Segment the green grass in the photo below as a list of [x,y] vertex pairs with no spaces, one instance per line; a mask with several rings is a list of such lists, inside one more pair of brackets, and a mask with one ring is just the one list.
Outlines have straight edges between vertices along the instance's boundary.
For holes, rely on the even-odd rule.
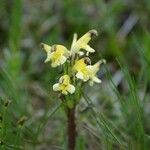
[[[98,150],[102,149],[115,150],[117,149],[122,150],[126,149],[137,150],[148,150],[150,146],[150,118],[149,103],[150,93],[150,45],[149,20],[150,4],[149,0],[141,1],[135,0],[131,2],[119,0],[111,1],[97,0],[71,1],[65,0],[61,2],[57,1],[28,1],[17,0],[11,1],[1,0],[0,3],[0,65],[0,149],[4,150],[19,149],[31,150],[34,149],[66,149],[67,145],[67,141],[66,130],[67,120],[60,101],[52,90],[52,85],[57,81],[56,74],[62,70],[51,69],[50,64],[44,64],[45,55],[39,47],[40,42],[44,42],[49,44],[60,43],[67,45],[71,42],[73,33],[77,32],[80,36],[92,28],[99,30],[99,35],[91,45],[97,50],[97,55],[93,55],[91,59],[95,62],[103,57],[107,60],[107,64],[102,67],[100,76],[103,81],[101,85],[96,85],[93,87],[85,87],[84,95],[77,109],[77,126],[78,134],[76,146],[78,150]],[[9,99],[11,102],[7,107],[6,105]],[[130,30],[126,30],[130,24]]]

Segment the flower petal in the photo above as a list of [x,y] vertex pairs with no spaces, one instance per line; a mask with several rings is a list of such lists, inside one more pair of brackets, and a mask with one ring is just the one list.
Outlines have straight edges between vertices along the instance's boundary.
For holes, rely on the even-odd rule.
[[89,80],[89,75],[84,75],[84,77],[83,81],[85,82]]
[[101,83],[102,81],[98,78],[95,76],[95,78],[94,76],[92,80],[97,83]]
[[65,63],[67,59],[65,56],[62,56],[59,61],[60,65],[61,65]]
[[47,52],[47,57],[45,61],[44,62],[46,63],[50,61],[51,59],[51,52],[49,52],[51,51]]
[[62,94],[67,95],[68,93],[65,89],[64,91],[63,89]]
[[58,66],[59,65],[55,62],[52,62],[51,65],[53,68]]
[[92,53],[96,51],[88,45],[84,46],[86,47],[82,47],[88,52],[91,52]]
[[71,51],[72,53],[72,49],[75,44],[77,40],[77,34],[75,33],[74,32],[73,39],[71,47]]
[[79,79],[83,80],[84,79],[83,76],[82,72],[77,72],[76,77]]
[[84,52],[83,51],[79,51],[78,54],[80,57],[84,55]]
[[53,85],[53,90],[55,91],[59,91],[59,83],[57,83]]
[[70,84],[68,87],[68,92],[72,94],[75,92],[75,87],[74,86]]
[[51,51],[51,46],[47,45],[48,44],[41,43],[40,45],[42,49],[46,51],[47,52]]

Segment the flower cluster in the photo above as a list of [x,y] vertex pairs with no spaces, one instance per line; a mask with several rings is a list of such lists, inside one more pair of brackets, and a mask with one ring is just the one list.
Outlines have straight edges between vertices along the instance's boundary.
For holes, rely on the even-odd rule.
[[91,65],[91,61],[89,57],[88,57],[90,53],[94,53],[95,51],[91,46],[90,48],[89,41],[95,36],[97,36],[97,31],[95,30],[90,30],[80,38],[77,41],[77,34],[74,34],[73,42],[72,43],[71,48],[69,51],[65,46],[56,44],[51,46],[48,45],[43,43],[41,44],[42,48],[46,51],[47,55],[45,62],[51,62],[51,67],[63,66],[63,75],[62,75],[57,83],[53,85],[53,89],[54,91],[58,91],[64,95],[71,94],[73,94],[76,90],[76,82],[89,82],[90,85],[93,85],[94,82],[99,83],[101,83],[101,81],[96,75],[99,70],[101,64],[106,62],[104,61],[106,60],[101,60],[96,63],[93,65]]

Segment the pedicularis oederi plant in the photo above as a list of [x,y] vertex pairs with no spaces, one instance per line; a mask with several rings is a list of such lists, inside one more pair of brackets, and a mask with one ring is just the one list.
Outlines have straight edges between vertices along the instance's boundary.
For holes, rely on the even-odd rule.
[[42,43],[41,45],[44,50],[46,51],[47,55],[45,62],[50,62],[52,67],[57,67],[61,66],[63,68],[62,75],[59,79],[57,83],[53,85],[53,90],[57,92],[64,106],[68,119],[68,149],[70,150],[74,150],[75,148],[76,134],[75,113],[75,108],[82,96],[82,91],[84,83],[88,82],[90,86],[93,86],[94,82],[97,83],[101,83],[101,81],[96,75],[100,68],[100,64],[105,63],[105,60],[101,60],[95,63],[96,64],[91,64],[91,60],[88,56],[96,51],[91,47],[90,48],[89,41],[95,36],[97,36],[97,31],[95,30],[90,30],[80,38],[77,41],[77,34],[74,34],[73,40],[72,43],[71,48],[69,49],[62,45],[57,44],[50,46],[46,44]]

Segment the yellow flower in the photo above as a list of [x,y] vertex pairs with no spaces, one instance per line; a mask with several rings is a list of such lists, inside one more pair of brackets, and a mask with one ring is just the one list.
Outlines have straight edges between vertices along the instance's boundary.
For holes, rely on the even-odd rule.
[[53,90],[56,91],[60,91],[62,94],[67,95],[68,93],[73,94],[75,91],[75,87],[71,84],[70,83],[70,79],[69,75],[64,75],[59,79],[59,83],[54,84],[53,86]]
[[98,36],[97,35],[97,31],[95,30],[91,30],[89,31],[85,34],[79,39],[76,41],[76,36],[75,39],[73,41],[71,50],[73,54],[74,53],[78,53],[80,49],[83,49],[87,51],[87,53],[91,52],[92,53],[96,51],[88,45],[89,42],[94,35]]
[[51,61],[51,65],[52,67],[56,67],[65,63],[67,59],[68,55],[69,57],[69,52],[66,47],[65,47],[62,45],[54,45],[51,47],[47,45],[42,43],[43,50],[44,49],[47,53],[47,57],[45,61],[46,62]]
[[87,67],[89,78],[89,84],[92,86],[94,82],[99,83],[101,83],[101,81],[96,75],[96,74],[99,70],[100,69],[100,65],[103,63],[105,63],[105,60],[102,60],[98,62],[93,65],[88,65]]
[[65,47],[62,45],[53,45],[52,48],[52,52],[50,58],[50,59],[52,63],[52,65],[51,63],[52,67],[54,67],[64,64],[66,62],[68,55],[69,57],[69,52],[66,47]]
[[87,58],[83,58],[75,62],[75,66],[74,64],[73,69],[76,73],[76,77],[79,79],[84,80],[82,81],[87,81],[89,78],[87,67],[87,66],[86,62]]

